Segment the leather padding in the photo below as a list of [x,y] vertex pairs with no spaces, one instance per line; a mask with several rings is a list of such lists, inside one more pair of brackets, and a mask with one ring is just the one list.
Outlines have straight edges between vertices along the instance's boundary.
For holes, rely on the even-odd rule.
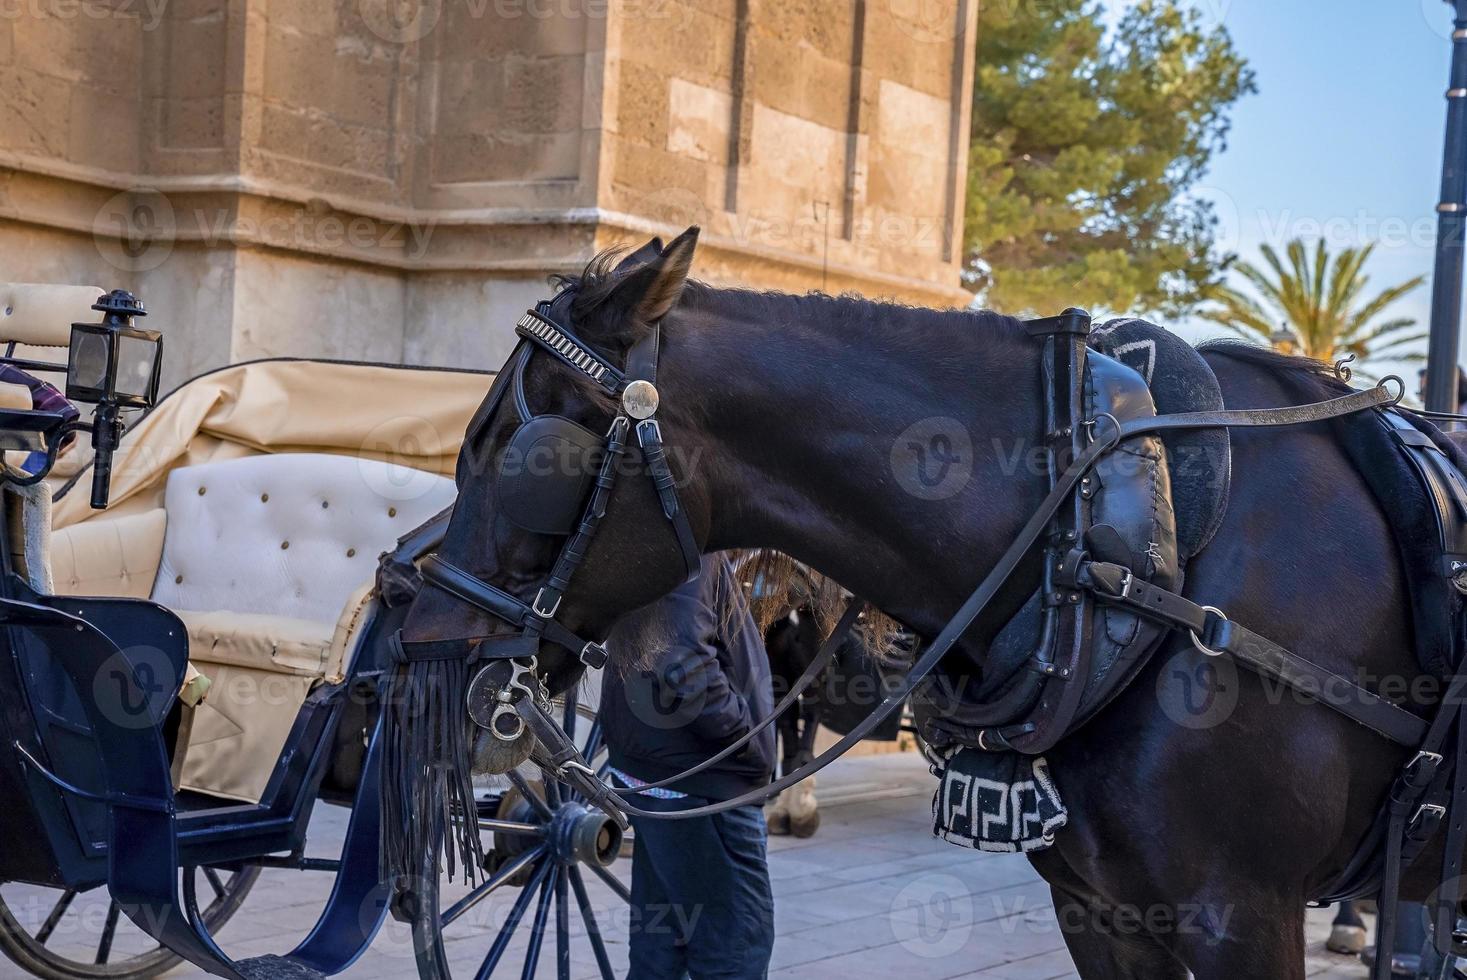
[[532,418],[516,431],[500,460],[496,480],[496,491],[500,512],[511,522],[528,531],[545,534],[569,534],[576,526],[605,451],[605,438],[562,416],[545,415]]
[[[1137,436],[1122,442],[1098,463],[1091,477],[1091,529],[1110,528],[1106,536],[1130,552],[1125,562],[1137,577],[1172,591],[1181,587],[1182,577],[1167,451],[1159,435]],[[1166,634],[1168,628],[1115,605],[1097,604],[1093,612],[1096,620],[1092,634],[1092,668],[1083,701],[1082,718],[1092,715],[1126,682]],[[1087,357],[1085,395],[1087,417],[1109,414],[1122,422],[1157,415],[1151,392],[1138,371],[1093,350]]]
[[[1202,355],[1190,344],[1156,324],[1135,317],[1108,321],[1091,334],[1089,346],[1137,372],[1149,389],[1158,414],[1172,414],[1222,410],[1225,406],[1217,379]],[[1173,488],[1179,556],[1183,564],[1206,546],[1220,525],[1226,510],[1231,470],[1229,433],[1225,428],[1171,431],[1160,436],[1167,450],[1169,474]]]

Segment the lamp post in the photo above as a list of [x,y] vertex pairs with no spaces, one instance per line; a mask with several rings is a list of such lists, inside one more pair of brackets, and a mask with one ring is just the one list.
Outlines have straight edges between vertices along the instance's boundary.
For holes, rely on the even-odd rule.
[[1453,44],[1447,104],[1447,117],[1438,219],[1425,398],[1429,411],[1457,412],[1457,371],[1463,283],[1464,233],[1467,229],[1467,0],[1446,0],[1454,9]]

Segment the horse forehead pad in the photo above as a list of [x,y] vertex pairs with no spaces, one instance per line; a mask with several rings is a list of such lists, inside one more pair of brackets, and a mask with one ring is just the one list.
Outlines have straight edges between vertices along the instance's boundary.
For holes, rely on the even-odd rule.
[[516,430],[500,460],[496,483],[498,505],[503,516],[522,529],[545,534],[569,534],[579,521],[592,483],[600,467],[605,450],[605,438],[573,421],[560,416],[536,416]]

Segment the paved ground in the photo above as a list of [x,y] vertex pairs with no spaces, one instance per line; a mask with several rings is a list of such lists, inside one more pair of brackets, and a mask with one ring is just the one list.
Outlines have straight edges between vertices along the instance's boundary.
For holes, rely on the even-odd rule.
[[[1047,893],[1023,858],[965,851],[930,837],[929,806],[932,782],[918,756],[907,754],[845,759],[820,777],[824,825],[812,839],[775,838],[770,845],[778,930],[772,977],[856,980],[967,978],[990,980],[1040,980],[1075,976],[1054,921]],[[309,928],[329,887],[329,876],[267,871],[239,916],[221,934],[221,944],[238,957],[283,951]],[[519,891],[506,889],[471,911],[445,935],[456,976],[472,976]],[[410,944],[401,929],[391,924],[347,977],[363,979],[415,977]],[[624,975],[629,917],[606,884],[592,879],[590,893],[618,975]],[[1328,912],[1313,912],[1310,925],[1310,976],[1324,978],[1363,978],[1360,962],[1326,953],[1321,946],[1328,929]],[[326,855],[335,847],[344,823],[340,810],[322,807],[311,852]],[[595,977],[596,969],[583,926],[574,921],[571,957],[575,977]],[[528,919],[495,975],[519,975]],[[554,943],[550,941],[537,976],[554,977]],[[59,929],[57,942],[88,931],[79,925]],[[0,977],[22,976],[8,961],[0,961]],[[619,862],[613,869],[624,879],[630,862]],[[179,969],[169,976],[196,976],[198,971]],[[43,919],[49,904],[32,903]],[[99,910],[92,912],[94,936]]]

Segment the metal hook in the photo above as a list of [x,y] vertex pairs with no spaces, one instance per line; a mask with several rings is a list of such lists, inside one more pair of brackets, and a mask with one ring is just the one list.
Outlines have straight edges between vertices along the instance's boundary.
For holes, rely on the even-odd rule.
[[1389,403],[1390,408],[1400,404],[1405,395],[1406,389],[1405,382],[1399,376],[1393,375],[1389,375],[1380,379],[1376,387],[1388,388],[1389,383],[1393,381],[1399,386],[1399,391],[1394,395]]
[[1353,375],[1353,371],[1347,366],[1357,360],[1357,354],[1350,353],[1334,362],[1333,370],[1337,378],[1343,382],[1349,382]]

